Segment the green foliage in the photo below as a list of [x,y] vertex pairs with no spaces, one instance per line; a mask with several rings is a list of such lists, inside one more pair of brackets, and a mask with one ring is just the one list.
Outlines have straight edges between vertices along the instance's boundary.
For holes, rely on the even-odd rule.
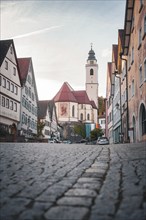
[[79,135],[83,137],[81,138],[85,138],[86,136],[86,131],[85,124],[82,123],[74,125],[74,133]]
[[102,130],[103,129],[98,128],[94,128],[96,129],[93,129],[90,133],[91,140],[97,140],[98,138],[99,137],[100,137],[104,134]]
[[42,131],[45,125],[45,123],[43,122],[38,121],[37,126],[37,136],[39,137],[44,136],[42,133]]

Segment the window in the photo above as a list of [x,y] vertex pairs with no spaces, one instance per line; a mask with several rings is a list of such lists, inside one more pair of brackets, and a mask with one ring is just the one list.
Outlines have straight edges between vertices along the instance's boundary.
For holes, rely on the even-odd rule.
[[9,99],[6,99],[6,108],[9,108]]
[[87,114],[87,120],[90,120],[90,114]]
[[132,47],[131,54],[131,64],[133,64],[134,60],[134,47]]
[[72,106],[72,117],[74,117],[75,113],[75,108],[76,107]]
[[143,40],[145,38],[146,34],[146,16],[145,14],[144,21],[144,29]]
[[141,46],[142,40],[142,29],[140,27],[139,31],[139,35],[138,40],[139,38],[139,43],[138,50]]
[[5,107],[5,98],[6,97],[2,96],[2,106]]
[[146,83],[146,60],[145,58],[144,65],[144,80]]
[[14,93],[14,84],[11,83],[11,92]]
[[28,89],[26,85],[25,87],[25,93],[27,96],[28,93]]
[[83,104],[81,104],[81,109],[83,109]]
[[139,13],[140,13],[143,7],[143,0],[140,0],[140,4]]
[[105,119],[101,120],[101,124],[105,124],[105,120],[103,120]]
[[7,80],[7,89],[10,90],[10,81]]
[[13,67],[13,75],[16,76],[16,69],[17,68]]
[[133,97],[135,93],[134,86],[134,78],[132,81],[131,94]]
[[22,97],[22,104],[25,108],[25,97]]
[[10,100],[10,109],[13,110],[13,102],[14,101]]
[[2,84],[2,77],[0,75],[0,87]]
[[80,120],[83,121],[83,114],[81,112],[80,116]]
[[8,70],[8,63],[5,59],[5,69]]
[[130,70],[131,64],[131,53],[129,53],[128,60],[128,70]]
[[14,103],[14,111],[17,112],[17,103]]
[[3,78],[3,87],[6,88],[6,80],[7,79]]
[[142,71],[142,64],[139,69],[139,85],[141,86],[143,82]]
[[29,86],[29,96],[31,99],[31,88]]
[[22,117],[22,124],[25,124],[25,116],[23,112]]
[[15,93],[17,96],[18,92],[18,88],[19,87],[15,86]]
[[90,64],[94,64],[94,61],[90,61]]
[[131,32],[133,32],[134,28],[134,17],[133,15],[132,21]]
[[93,69],[90,69],[90,75],[94,75],[94,73]]
[[142,103],[142,135],[146,134],[146,111],[144,106]]
[[34,102],[34,93],[32,93],[32,99]]
[[131,98],[131,85],[129,85],[129,101]]

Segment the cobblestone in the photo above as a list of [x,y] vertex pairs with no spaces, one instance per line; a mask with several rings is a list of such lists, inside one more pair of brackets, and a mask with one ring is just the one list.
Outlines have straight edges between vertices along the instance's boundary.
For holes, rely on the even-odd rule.
[[0,145],[0,209],[0,219],[5,220],[142,220],[146,219],[146,148],[145,143],[102,146],[78,144],[74,144],[70,145],[66,144],[41,144],[15,143],[9,144],[5,143]]

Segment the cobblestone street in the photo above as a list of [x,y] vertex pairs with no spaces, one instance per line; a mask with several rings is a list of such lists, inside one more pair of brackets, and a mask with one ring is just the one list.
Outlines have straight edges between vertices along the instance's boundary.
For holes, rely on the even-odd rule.
[[12,144],[6,143],[0,145],[0,153],[1,157],[0,164],[0,208],[1,206],[0,217],[1,220],[113,220],[142,220],[146,219],[146,147],[144,143],[138,144],[130,144],[102,146],[78,144],[50,144],[16,143]]

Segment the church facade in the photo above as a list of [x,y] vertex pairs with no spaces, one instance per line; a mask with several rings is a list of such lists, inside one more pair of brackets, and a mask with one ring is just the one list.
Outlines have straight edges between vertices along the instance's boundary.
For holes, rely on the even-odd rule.
[[62,86],[58,92],[53,99],[55,103],[58,122],[61,124],[65,123],[69,123],[71,124],[79,122],[87,124],[94,125],[93,128],[95,127],[98,122],[98,66],[94,51],[93,50],[91,46],[91,49],[88,54],[89,54],[86,65],[85,64],[86,70],[86,80],[85,84],[86,88],[85,90],[80,90],[76,91],[70,86],[68,82],[64,82]]

